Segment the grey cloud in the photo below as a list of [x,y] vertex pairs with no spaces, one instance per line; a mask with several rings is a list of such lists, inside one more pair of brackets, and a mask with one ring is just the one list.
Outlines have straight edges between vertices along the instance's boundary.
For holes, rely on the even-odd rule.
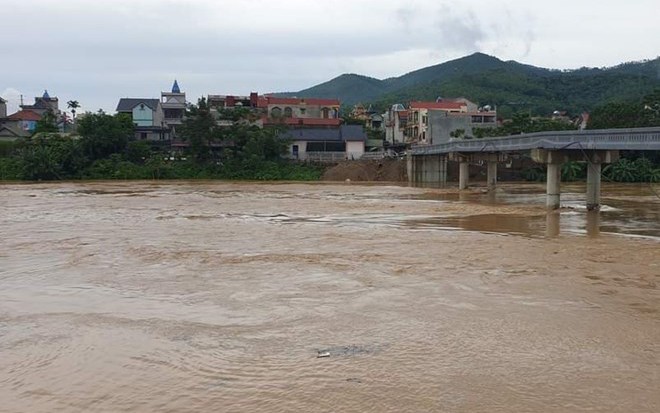
[[438,12],[439,16],[436,24],[436,28],[440,36],[442,43],[441,47],[455,50],[476,51],[480,49],[479,43],[484,39],[485,33],[480,23],[473,12],[469,10],[463,12],[455,11],[444,4]]

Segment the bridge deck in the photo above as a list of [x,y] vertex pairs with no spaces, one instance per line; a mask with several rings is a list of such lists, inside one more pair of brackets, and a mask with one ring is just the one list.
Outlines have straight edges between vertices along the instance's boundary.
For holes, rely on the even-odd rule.
[[542,132],[501,137],[455,141],[441,144],[429,145],[418,145],[411,148],[412,155],[428,155],[458,152],[509,152],[524,151],[534,149],[542,149],[559,150],[563,149],[590,150],[660,150],[660,126],[650,128],[614,129],[571,131]]

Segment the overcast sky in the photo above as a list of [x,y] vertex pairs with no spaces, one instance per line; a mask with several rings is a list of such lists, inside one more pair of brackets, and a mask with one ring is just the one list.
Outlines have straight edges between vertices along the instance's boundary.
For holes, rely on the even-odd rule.
[[660,55],[660,30],[658,24],[659,0],[570,0],[537,1],[521,0],[400,0],[107,0],[0,0],[0,96],[9,101],[10,112],[16,109],[21,93],[29,103],[46,88],[65,108],[67,100],[78,100],[84,109],[114,111],[119,97],[157,97],[177,79],[189,101],[210,93],[246,95],[250,92],[297,91],[346,73],[357,73],[383,79],[480,51],[501,58],[549,68],[603,67],[633,60],[652,59]]

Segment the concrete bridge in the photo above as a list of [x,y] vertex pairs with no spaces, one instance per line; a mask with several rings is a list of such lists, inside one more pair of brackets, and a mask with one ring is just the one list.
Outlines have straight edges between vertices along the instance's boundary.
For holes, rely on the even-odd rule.
[[560,205],[560,181],[562,164],[569,161],[584,161],[588,163],[587,176],[587,210],[597,210],[600,206],[600,189],[602,164],[612,163],[618,159],[620,150],[660,150],[660,127],[646,128],[543,132],[484,139],[458,140],[442,144],[413,146],[408,153],[408,172],[409,182],[415,184],[447,184],[447,162],[451,160],[459,162],[459,189],[466,189],[468,185],[468,167],[470,162],[487,162],[487,183],[490,190],[495,189],[497,182],[497,164],[506,161],[514,154],[529,153],[535,161],[547,165],[547,199],[546,204],[549,209],[557,209]]

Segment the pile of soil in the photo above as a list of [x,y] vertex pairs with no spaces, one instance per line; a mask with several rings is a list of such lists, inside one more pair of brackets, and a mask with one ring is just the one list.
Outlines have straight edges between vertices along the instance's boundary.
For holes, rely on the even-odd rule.
[[321,179],[325,181],[344,181],[348,179],[352,181],[369,181],[392,182],[403,182],[407,181],[407,166],[405,159],[381,159],[379,160],[360,160],[344,161],[326,170]]

